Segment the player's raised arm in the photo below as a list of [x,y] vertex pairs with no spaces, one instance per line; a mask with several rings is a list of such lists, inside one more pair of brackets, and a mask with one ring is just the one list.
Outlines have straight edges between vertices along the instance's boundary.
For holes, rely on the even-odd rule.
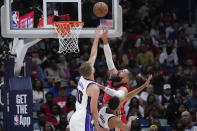
[[104,44],[103,48],[106,60],[106,61],[110,75],[111,78],[111,75],[117,73],[118,71],[115,66],[113,61],[112,54],[108,41],[108,28],[106,29],[107,31],[102,34],[102,37],[101,35]]
[[121,129],[123,131],[130,131],[131,126],[132,122],[132,121],[136,119],[136,117],[133,116],[129,117],[129,118],[127,122],[127,124],[125,124],[121,121],[122,120],[117,117],[114,117],[110,119],[108,125],[110,129],[115,129],[113,128]]
[[96,31],[95,32],[95,36],[93,44],[91,50],[90,56],[88,62],[93,66],[95,62],[97,55],[98,45],[99,39],[101,36],[100,31],[101,33],[102,25],[101,25],[99,26],[98,26]]
[[124,97],[124,96],[120,90],[115,90],[104,86],[99,84],[97,84],[99,88],[106,92],[108,94],[112,96],[116,96],[120,98],[121,99],[121,103],[123,103],[128,100],[132,98],[142,91],[144,89],[150,84],[150,80],[152,79],[152,75],[149,75],[148,79],[146,81],[143,85],[138,88],[134,90],[129,92],[127,96]]
[[134,97],[138,94],[149,85],[152,78],[152,75],[149,75],[148,79],[146,81],[143,85],[138,88],[134,90],[129,92],[126,97],[122,98],[120,103],[122,104],[126,101]]

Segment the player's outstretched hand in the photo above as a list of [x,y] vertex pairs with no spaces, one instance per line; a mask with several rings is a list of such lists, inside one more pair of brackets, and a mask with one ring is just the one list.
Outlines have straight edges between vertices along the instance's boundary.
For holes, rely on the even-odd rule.
[[102,37],[102,33],[103,25],[99,25],[96,30],[95,33],[95,37],[97,38],[101,38]]
[[138,118],[135,116],[129,116],[128,120],[129,120],[133,121],[134,120]]
[[104,44],[108,44],[108,27],[107,26],[103,26],[103,33],[101,37],[103,41]]
[[149,86],[150,82],[152,78],[152,75],[149,75],[147,81],[146,79],[145,85],[146,87]]

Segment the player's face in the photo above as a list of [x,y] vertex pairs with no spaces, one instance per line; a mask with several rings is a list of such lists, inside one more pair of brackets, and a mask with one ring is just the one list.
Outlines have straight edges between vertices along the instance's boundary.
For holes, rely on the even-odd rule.
[[122,78],[123,78],[123,82],[124,80],[125,82],[128,77],[129,73],[128,69],[122,69],[124,70],[119,70],[118,72],[118,76]]

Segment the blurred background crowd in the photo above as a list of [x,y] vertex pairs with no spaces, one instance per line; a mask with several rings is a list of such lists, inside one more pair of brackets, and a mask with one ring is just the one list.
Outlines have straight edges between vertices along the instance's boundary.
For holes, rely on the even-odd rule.
[[[153,78],[149,87],[132,99],[128,101],[125,107],[125,113],[129,116],[137,116],[139,119],[133,122],[131,130],[134,131],[148,130],[157,131],[197,131],[197,51],[196,26],[194,20],[194,10],[192,15],[192,19],[189,19],[188,15],[176,7],[172,8],[171,3],[163,0],[122,0],[120,3],[123,9],[123,37],[110,39],[110,44],[113,55],[113,59],[115,64],[118,69],[128,68],[132,72],[133,76],[129,84],[131,91],[144,83],[148,74],[153,74]],[[59,44],[57,39],[45,39],[29,49],[26,57],[32,57],[32,78],[34,113],[34,130],[47,131],[64,131],[69,129],[69,120],[75,110],[76,92],[77,82],[79,78],[78,68],[82,62],[89,58],[89,53],[92,43],[92,39],[79,39],[80,54],[69,54],[63,55],[57,53]],[[95,65],[95,80],[101,84],[106,85],[107,81],[107,68],[102,47],[102,43],[99,44],[98,55]],[[0,37],[0,56],[1,60],[0,67],[0,78],[2,84],[4,73],[3,52],[9,49],[7,44],[12,40]],[[3,104],[0,100],[0,120],[1,122],[0,131],[3,131],[2,120],[2,112]],[[101,107],[103,92],[101,92],[99,99],[99,106]],[[193,7],[197,10],[197,2],[194,1]]]

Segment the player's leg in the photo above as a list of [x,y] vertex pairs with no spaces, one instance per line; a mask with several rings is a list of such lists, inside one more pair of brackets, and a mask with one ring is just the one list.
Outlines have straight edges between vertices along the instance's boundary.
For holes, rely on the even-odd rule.
[[85,131],[85,119],[84,114],[76,112],[72,115],[72,116],[69,123],[70,131]]

